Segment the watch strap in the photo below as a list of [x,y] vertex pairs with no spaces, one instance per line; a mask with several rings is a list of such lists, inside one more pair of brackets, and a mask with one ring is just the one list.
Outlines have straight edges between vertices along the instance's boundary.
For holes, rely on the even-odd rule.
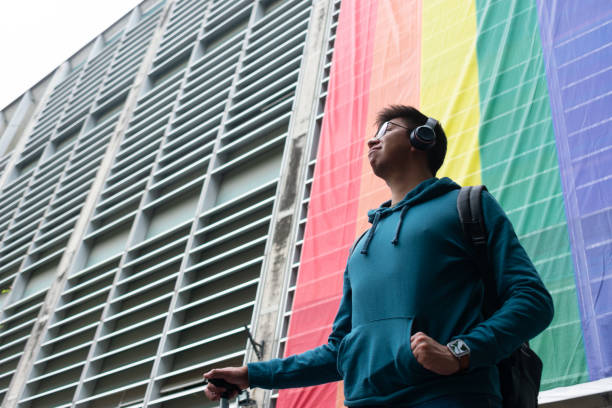
[[469,359],[470,355],[468,354],[460,357],[456,357],[459,361],[460,365],[460,369],[459,372],[463,372],[467,370],[469,367]]

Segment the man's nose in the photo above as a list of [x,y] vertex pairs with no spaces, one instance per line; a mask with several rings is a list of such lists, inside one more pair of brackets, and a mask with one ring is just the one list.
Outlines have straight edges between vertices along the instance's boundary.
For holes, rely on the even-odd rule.
[[376,145],[380,143],[380,140],[375,138],[372,138],[368,140],[367,144],[370,149]]

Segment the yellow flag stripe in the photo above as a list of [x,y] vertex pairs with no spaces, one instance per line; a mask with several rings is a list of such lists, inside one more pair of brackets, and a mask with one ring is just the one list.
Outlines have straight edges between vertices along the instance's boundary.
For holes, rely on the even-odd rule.
[[463,185],[482,184],[478,135],[480,115],[478,79],[478,66],[476,50],[476,13],[474,1],[458,0],[423,1],[422,12],[422,23],[420,109],[425,113],[439,120],[445,130],[448,140],[447,155],[444,164],[438,173],[437,177],[448,176]]

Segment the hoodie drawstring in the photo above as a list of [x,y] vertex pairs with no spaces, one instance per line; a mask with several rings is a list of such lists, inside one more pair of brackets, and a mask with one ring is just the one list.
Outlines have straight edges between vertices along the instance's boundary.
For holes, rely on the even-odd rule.
[[368,248],[380,218],[380,212],[376,212],[374,218],[372,225],[372,226],[369,231],[364,244],[360,252],[362,254],[367,255],[368,251]]
[[396,246],[398,242],[400,232],[404,217],[409,208],[409,205],[405,205],[402,209],[399,218],[398,224],[396,230],[395,235],[391,243]]
[[[367,236],[360,252],[362,254],[367,255],[369,247],[380,219],[388,216],[395,215],[399,211],[399,218],[391,244],[396,247],[399,243],[399,238],[404,219],[408,210],[420,204],[428,201],[436,197],[441,196],[449,192],[460,188],[461,187],[448,178],[438,179],[434,177],[422,182],[414,188],[399,202],[395,206],[391,207],[392,200],[382,203],[379,208],[368,211],[368,220],[372,225],[369,231],[361,236]],[[362,239],[361,237],[355,242],[357,243]]]

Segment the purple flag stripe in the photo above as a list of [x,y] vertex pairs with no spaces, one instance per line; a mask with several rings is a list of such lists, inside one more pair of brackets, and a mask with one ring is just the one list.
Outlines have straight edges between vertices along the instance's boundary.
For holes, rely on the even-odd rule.
[[588,7],[581,3],[556,0],[538,0],[538,9],[551,105],[573,258],[575,265],[577,287],[589,373],[592,380],[612,376],[612,82],[612,1],[594,0]]

